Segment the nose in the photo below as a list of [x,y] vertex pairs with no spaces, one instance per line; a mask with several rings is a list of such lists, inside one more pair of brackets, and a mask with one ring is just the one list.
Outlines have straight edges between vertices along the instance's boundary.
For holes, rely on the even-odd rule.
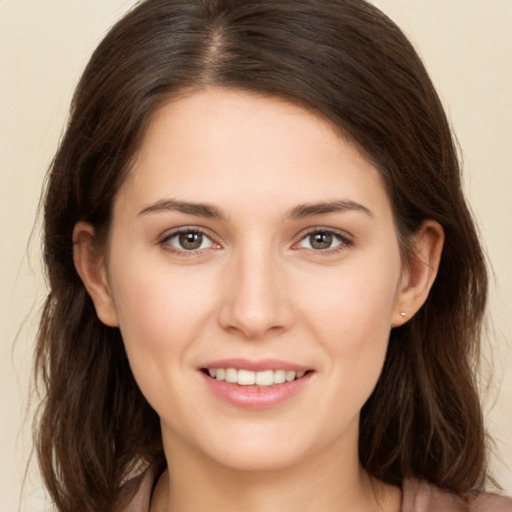
[[229,273],[226,282],[222,286],[223,290],[222,299],[219,311],[219,322],[223,329],[240,334],[245,338],[254,340],[278,334],[289,329],[295,320],[294,308],[286,284],[285,273],[279,258],[260,248],[252,250],[248,250],[234,258],[230,263]]

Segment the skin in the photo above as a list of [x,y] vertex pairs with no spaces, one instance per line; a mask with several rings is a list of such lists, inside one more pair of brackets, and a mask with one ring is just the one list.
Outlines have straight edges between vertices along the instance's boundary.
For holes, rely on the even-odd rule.
[[[159,109],[153,117],[134,164],[115,201],[110,238],[105,252],[95,250],[93,227],[80,221],[75,228],[75,264],[94,302],[98,316],[107,325],[120,327],[132,369],[142,392],[160,416],[168,469],[159,480],[152,502],[152,511],[181,512],[217,509],[273,512],[298,508],[304,511],[399,511],[401,490],[375,481],[360,467],[357,449],[360,410],[374,388],[383,365],[390,329],[408,320],[423,304],[435,277],[443,242],[442,228],[432,220],[424,223],[414,239],[412,261],[402,262],[390,202],[377,170],[325,120],[299,106],[255,94],[211,88],[182,96]],[[301,392],[276,407],[255,411],[236,407],[211,394],[199,369],[210,361],[239,357],[254,360],[273,358],[305,366],[314,371]],[[205,232],[200,250],[184,250],[175,231],[180,228]],[[219,216],[211,217],[200,211],[176,211],[176,201],[211,206]],[[328,212],[305,210],[303,206],[342,200],[343,208]],[[333,232],[329,248],[318,250],[311,232],[324,237]]]

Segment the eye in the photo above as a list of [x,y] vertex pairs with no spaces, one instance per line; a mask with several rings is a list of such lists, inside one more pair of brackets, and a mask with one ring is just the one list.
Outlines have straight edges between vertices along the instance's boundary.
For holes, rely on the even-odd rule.
[[207,235],[202,232],[197,230],[188,229],[178,232],[172,233],[165,238],[162,243],[171,246],[179,251],[183,251],[190,252],[209,248],[214,245],[211,239]]
[[335,249],[341,246],[350,246],[352,242],[342,235],[332,231],[326,230],[316,230],[309,233],[300,240],[297,247],[302,248],[311,249],[315,251],[326,251]]

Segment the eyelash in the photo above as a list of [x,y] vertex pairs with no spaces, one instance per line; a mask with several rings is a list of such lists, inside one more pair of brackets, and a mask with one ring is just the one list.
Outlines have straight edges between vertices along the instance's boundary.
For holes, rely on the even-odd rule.
[[[212,238],[205,230],[195,227],[185,227],[174,230],[164,235],[158,242],[164,249],[176,255],[183,257],[189,257],[200,256],[211,247],[189,250],[176,248],[168,242],[182,234],[198,234],[208,239],[214,248],[219,248],[220,244],[216,243]],[[315,234],[332,235],[335,239],[339,241],[339,244],[331,248],[323,249],[304,248],[317,254],[325,256],[334,254],[344,250],[354,245],[354,241],[345,234],[339,231],[329,228],[316,227],[301,235],[300,239],[292,245],[292,249],[300,250],[299,244],[308,238]]]
[[346,233],[330,228],[316,227],[311,229],[301,236],[298,242],[293,244],[294,248],[309,237],[315,234],[331,235],[340,242],[339,244],[331,248],[322,249],[305,248],[308,250],[314,251],[314,253],[323,256],[328,256],[345,250],[354,245],[354,241]]
[[206,250],[210,249],[210,247],[192,250],[180,249],[175,247],[169,243],[172,239],[182,234],[193,234],[200,235],[209,240],[212,246],[216,248],[220,247],[220,245],[214,241],[210,235],[205,231],[196,227],[186,227],[179,228],[165,234],[158,242],[165,250],[170,252],[175,255],[183,257],[188,257],[201,256]]

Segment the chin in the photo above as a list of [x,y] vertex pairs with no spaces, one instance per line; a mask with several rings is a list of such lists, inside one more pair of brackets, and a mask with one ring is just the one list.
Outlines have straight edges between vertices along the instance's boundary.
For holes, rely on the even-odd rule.
[[252,429],[244,431],[240,426],[237,433],[228,431],[228,435],[222,439],[212,440],[207,446],[203,444],[203,452],[212,460],[221,466],[237,471],[277,471],[297,466],[313,455],[328,451],[330,443],[325,445],[315,442],[315,436],[300,434],[295,427],[293,433],[281,427],[277,432],[272,428],[270,432],[266,429]]
[[299,464],[305,457],[304,453],[293,453],[288,450],[286,452],[271,450],[264,450],[252,451],[246,450],[242,452],[235,447],[233,447],[233,454],[223,454],[214,459],[218,464],[228,469],[241,472],[271,472],[289,468]]

